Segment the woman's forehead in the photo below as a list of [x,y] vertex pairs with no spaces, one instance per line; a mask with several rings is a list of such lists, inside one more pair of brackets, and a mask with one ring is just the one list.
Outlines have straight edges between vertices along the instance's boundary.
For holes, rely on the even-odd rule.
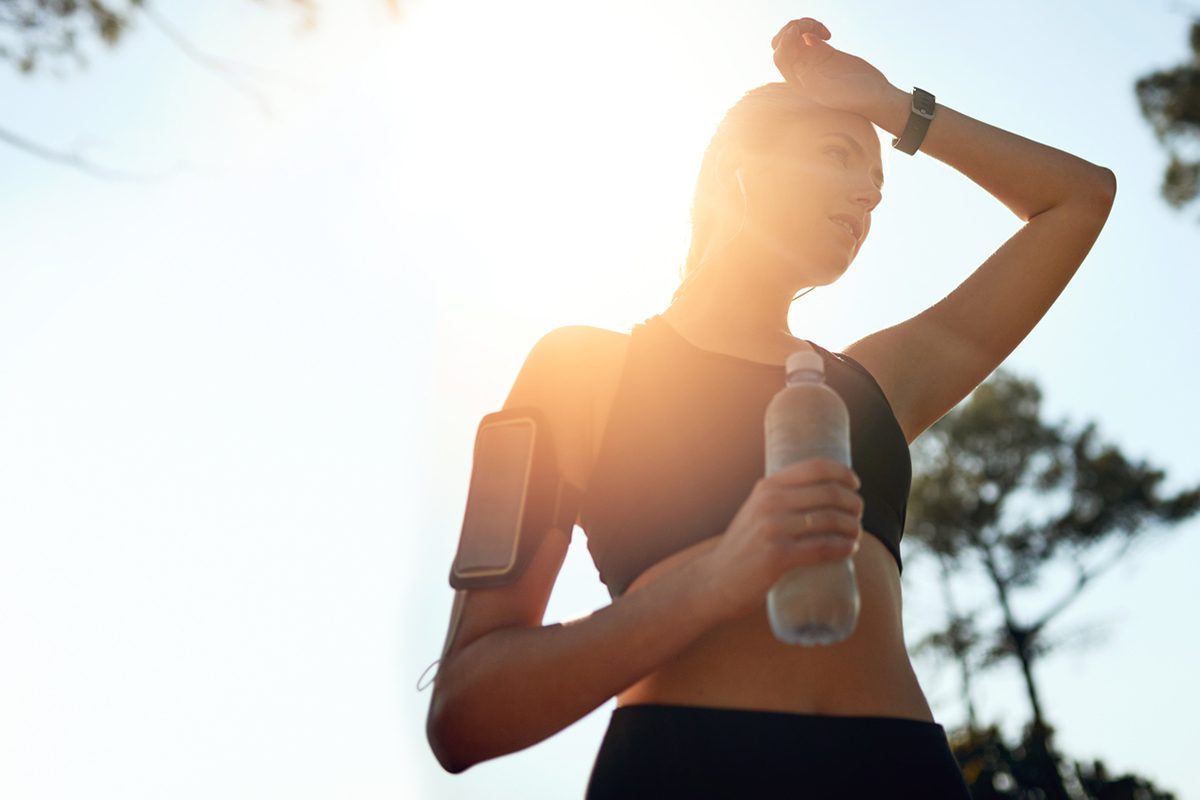
[[856,114],[829,109],[824,111],[808,112],[798,119],[790,127],[788,139],[798,144],[826,134],[843,134],[851,137],[868,154],[876,155],[880,153],[879,138],[872,123],[864,117]]
[[808,112],[792,124],[784,138],[783,146],[785,150],[800,149],[814,141],[826,138],[840,141],[875,164],[874,173],[882,186],[883,176],[880,140],[872,123],[864,117],[856,114],[829,109],[821,111]]

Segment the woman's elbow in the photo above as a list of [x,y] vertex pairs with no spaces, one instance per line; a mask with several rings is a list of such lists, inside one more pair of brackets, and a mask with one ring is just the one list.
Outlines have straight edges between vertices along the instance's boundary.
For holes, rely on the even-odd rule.
[[439,764],[449,773],[458,774],[466,770],[475,763],[464,758],[456,751],[455,744],[461,737],[456,736],[446,718],[446,704],[435,688],[434,695],[431,700],[426,722],[426,737],[431,749]]
[[1111,207],[1114,201],[1117,188],[1117,182],[1115,174],[1112,170],[1105,167],[1098,167],[1099,178],[1098,185],[1098,198],[1106,207]]

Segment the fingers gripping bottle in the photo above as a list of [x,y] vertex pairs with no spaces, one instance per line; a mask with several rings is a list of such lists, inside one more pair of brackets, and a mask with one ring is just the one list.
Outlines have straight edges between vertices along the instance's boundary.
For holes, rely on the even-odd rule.
[[[824,362],[821,354],[809,348],[791,353],[786,362],[786,385],[769,401],[764,418],[766,464],[765,473],[769,475],[799,460],[821,457],[851,466],[849,413],[840,396],[824,382]],[[827,645],[846,639],[856,627],[860,602],[852,556],[842,559],[798,567],[781,576],[768,592],[767,607],[770,624],[776,638],[786,643],[805,645]]]

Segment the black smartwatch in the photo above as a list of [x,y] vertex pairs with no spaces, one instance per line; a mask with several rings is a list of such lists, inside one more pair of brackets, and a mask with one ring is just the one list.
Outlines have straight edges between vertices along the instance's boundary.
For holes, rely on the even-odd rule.
[[894,148],[910,155],[914,155],[924,138],[935,111],[935,95],[919,88],[914,87],[912,94],[911,109],[907,124],[899,138],[893,138],[892,144]]

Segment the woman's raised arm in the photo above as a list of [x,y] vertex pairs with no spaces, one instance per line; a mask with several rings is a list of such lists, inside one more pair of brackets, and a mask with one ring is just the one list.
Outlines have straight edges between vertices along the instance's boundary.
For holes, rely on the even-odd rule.
[[[986,190],[1026,223],[948,295],[914,317],[860,339],[844,350],[872,372],[889,398],[909,442],[967,396],[1014,350],[1045,314],[1085,259],[1106,221],[1115,196],[1116,179],[1111,170],[1055,148],[998,128],[939,103],[918,151],[950,165]],[[912,95],[891,84],[881,72],[861,58],[837,50],[825,42],[831,35],[822,23],[808,18],[791,22],[775,39],[775,62],[791,86],[809,100],[861,115],[899,138],[909,119]],[[939,221],[929,220],[932,238]]]
[[[1106,221],[1115,196],[1116,180],[1112,172],[1068,153],[984,123],[939,103],[920,150],[962,172],[998,199],[1025,223],[949,294],[914,317],[872,334],[847,348],[855,357],[867,359],[897,404],[897,415],[910,442],[968,395],[1013,352],[1057,300],[1090,251]],[[891,87],[868,118],[898,136],[906,123],[910,94]]]

